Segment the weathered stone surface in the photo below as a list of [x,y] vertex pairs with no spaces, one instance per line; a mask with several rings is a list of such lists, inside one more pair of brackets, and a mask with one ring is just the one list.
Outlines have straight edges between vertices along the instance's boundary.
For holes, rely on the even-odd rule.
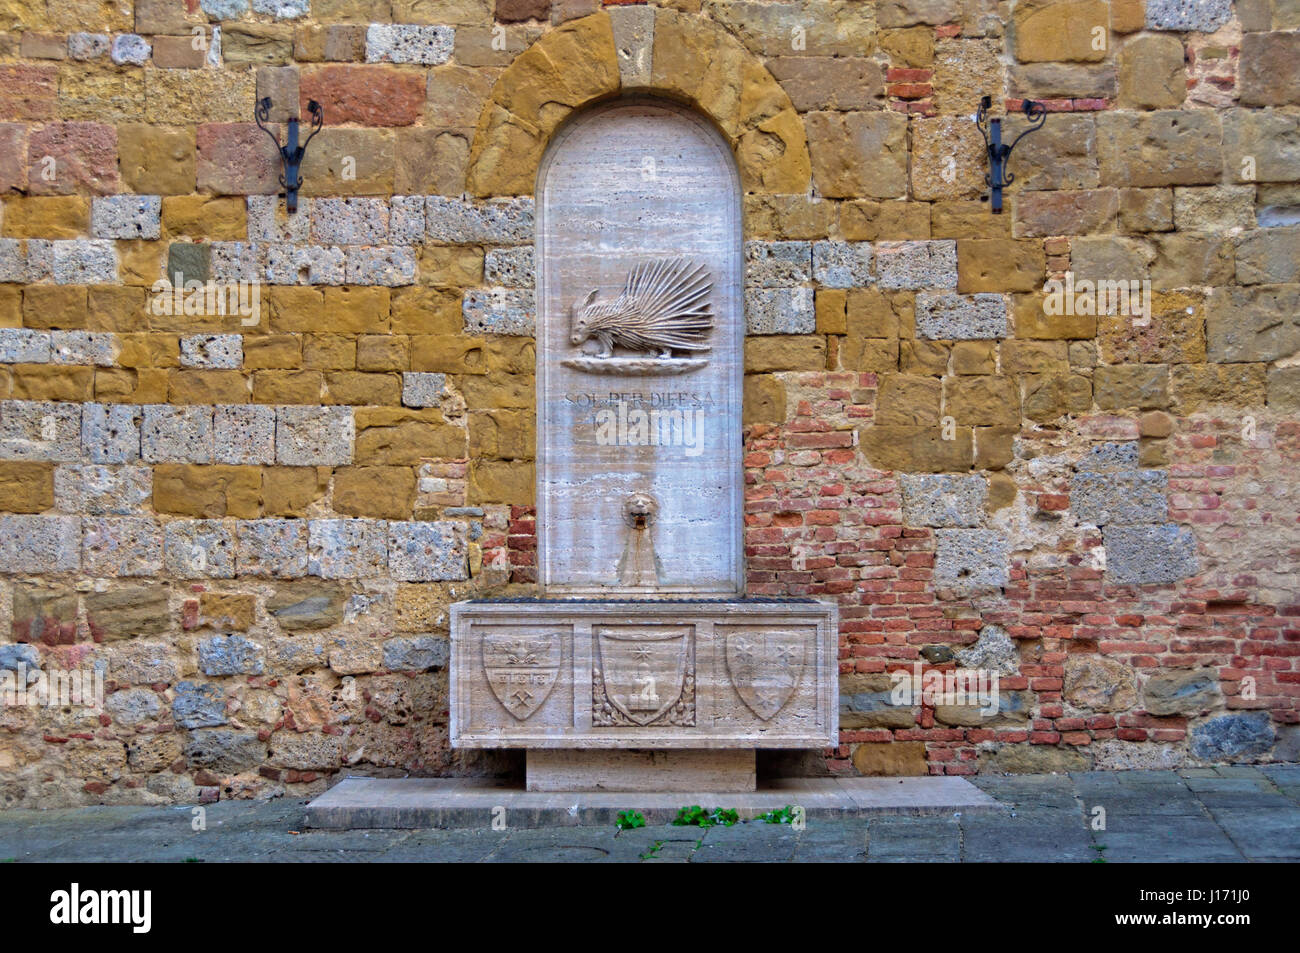
[[162,709],[162,703],[157,693],[149,689],[127,689],[108,694],[103,706],[116,723],[128,727],[137,725],[153,720]]
[[1300,104],[1300,33],[1292,32],[1248,33],[1242,39],[1241,46],[1239,83],[1241,104],[1249,106],[1282,106]]
[[1242,234],[1237,241],[1236,254],[1236,273],[1238,282],[1247,285],[1282,283],[1300,281],[1300,227],[1280,227],[1249,231]]
[[950,200],[973,199],[985,192],[983,181],[986,170],[986,151],[978,129],[966,116],[922,118],[912,124],[911,189],[913,198],[925,200]]
[[127,195],[94,198],[92,205],[91,228],[93,237],[104,239],[157,239],[160,233],[161,197],[157,195]]
[[916,475],[904,474],[900,478],[905,523],[913,526],[952,527],[977,527],[982,521],[987,489],[984,479],[977,475]]
[[235,536],[235,563],[238,574],[291,578],[304,575],[307,570],[307,523],[299,520],[258,519],[238,522]]
[[1275,733],[1267,712],[1256,712],[1227,714],[1216,717],[1193,727],[1191,731],[1191,751],[1194,756],[1206,761],[1248,761],[1255,760],[1268,752],[1275,742]]
[[405,372],[402,377],[402,402],[404,406],[418,408],[439,407],[446,394],[446,375],[441,373],[423,372]]
[[420,118],[425,96],[425,79],[418,73],[375,66],[329,65],[303,71],[300,79],[301,115],[309,115],[305,105],[310,98],[318,102],[331,123],[353,122],[363,126],[405,126],[413,124]]
[[788,288],[748,288],[745,293],[747,334],[756,335],[807,334],[816,330],[815,300],[813,290],[807,287]]
[[1064,696],[1067,702],[1082,709],[1111,712],[1128,710],[1136,704],[1135,674],[1131,666],[1119,660],[1091,654],[1076,654],[1068,657],[1065,662]]
[[795,108],[801,112],[824,110],[846,111],[872,109],[884,94],[883,75],[879,64],[864,57],[834,57],[785,55],[768,59],[767,66],[789,96]]
[[84,521],[82,543],[82,566],[89,573],[100,575],[123,576],[153,576],[161,570],[163,562],[163,536],[161,526],[153,519],[141,517],[90,517]]
[[934,574],[937,585],[963,589],[999,588],[1008,583],[1008,542],[1006,537],[997,531],[980,529],[940,529],[935,531],[936,553]]
[[141,456],[146,462],[170,462],[203,463],[211,462],[213,453],[212,408],[205,406],[174,406],[152,404],[143,406],[143,419],[140,426]]
[[1210,184],[1218,181],[1222,171],[1219,118],[1212,113],[1166,110],[1141,114],[1118,112],[1102,113],[1097,120],[1102,185],[1145,187],[1150,186]]
[[182,578],[232,578],[235,574],[235,543],[232,529],[219,520],[172,520],[167,522],[164,532],[164,556],[167,573]]
[[265,666],[262,647],[241,635],[218,635],[199,641],[197,648],[199,670],[209,676],[236,675],[261,675]]
[[1290,115],[1271,110],[1243,109],[1229,109],[1222,112],[1224,168],[1226,175],[1234,182],[1290,182],[1300,178],[1300,116]]
[[1158,470],[1137,470],[1133,471],[1079,472],[1074,476],[1071,486],[1071,508],[1078,521],[1101,526],[1159,522],[1167,518],[1167,497],[1168,473]]
[[403,581],[431,581],[464,579],[468,577],[467,560],[467,543],[464,524],[450,521],[404,522],[389,523],[388,547],[389,571],[392,576]]
[[519,244],[533,241],[534,203],[531,198],[520,198],[479,202],[433,195],[428,197],[426,209],[428,236],[431,241],[461,244],[483,243],[506,244]]
[[[13,638],[22,642],[50,645],[67,645],[76,642],[78,605],[76,592],[64,586],[19,584],[15,586],[13,592],[11,633]],[[12,670],[20,661],[33,669],[40,668],[40,656],[34,649],[30,651],[11,650],[5,654],[6,668]]]
[[853,751],[852,760],[857,771],[864,776],[913,776],[927,773],[925,754],[925,746],[923,742],[860,743]]
[[1057,748],[1044,745],[1029,746],[1021,745],[1004,745],[989,759],[989,767],[995,771],[1010,774],[1064,773],[1088,770],[1092,766],[1088,755],[1076,749]]
[[[310,219],[312,237],[317,243],[335,245],[359,244],[371,245],[384,243],[389,231],[389,203],[379,198],[319,198],[312,201]],[[295,236],[282,239],[288,241],[302,240]],[[252,220],[252,200],[250,196],[250,223]],[[290,217],[290,222],[297,225],[297,217]]]
[[1198,570],[1195,539],[1190,530],[1173,523],[1150,525],[1109,525],[1104,528],[1103,536],[1106,552],[1106,575],[1112,582],[1123,584],[1171,583],[1195,574]]
[[355,427],[351,408],[285,406],[277,409],[276,451],[278,463],[295,466],[341,465],[351,462]]
[[499,248],[487,250],[484,261],[484,278],[489,284],[506,288],[527,289],[533,288],[535,283],[534,256],[533,248],[529,246],[514,248]]
[[861,197],[886,198],[903,197],[907,187],[906,119],[895,113],[878,111],[841,113],[823,112],[808,113],[805,119],[814,181],[824,197]]
[[292,734],[281,731],[272,737],[269,759],[273,765],[292,769],[318,771],[329,771],[339,768],[344,754],[342,738],[332,735],[308,734]]
[[[744,248],[745,258],[745,283],[747,287],[777,288],[800,285],[812,280],[812,243],[804,241],[747,241]],[[870,258],[869,245],[867,250],[868,268]]]
[[1179,715],[1195,715],[1215,706],[1222,700],[1217,672],[1212,669],[1193,669],[1157,673],[1147,678],[1142,688],[1141,700],[1142,706],[1148,713],[1158,716]]
[[311,520],[309,526],[309,548],[308,573],[330,579],[382,576],[387,568],[387,524],[381,520]]
[[168,590],[156,584],[126,586],[102,592],[94,592],[85,594],[86,619],[92,638],[97,642],[113,641],[162,634],[171,628]]
[[226,464],[270,464],[275,462],[275,432],[276,412],[274,407],[255,405],[221,405],[214,408],[214,462]]
[[814,280],[824,287],[843,288],[862,286],[871,283],[872,250],[869,243],[861,242],[818,241],[812,245],[812,272]]
[[266,602],[267,610],[275,619],[282,629],[288,631],[319,630],[342,623],[347,602],[352,590],[343,585],[312,580],[304,580],[297,582],[280,584]]
[[951,241],[926,241],[922,242],[880,242],[875,247],[877,279],[880,288],[887,289],[954,288],[958,280],[956,243]]
[[188,729],[226,725],[225,701],[220,688],[214,684],[205,684],[186,681],[177,684],[172,705],[172,714],[177,726]]
[[215,729],[192,731],[184,745],[183,753],[186,761],[191,767],[208,769],[219,774],[229,775],[255,769],[264,763],[268,751],[267,744],[259,739],[256,732]]
[[892,692],[893,682],[886,674],[874,675],[854,675],[840,679],[840,709],[839,716],[841,730],[868,728],[910,728],[917,722],[913,705],[895,705]]
[[1136,37],[1125,42],[1118,57],[1119,101],[1122,106],[1145,108],[1173,108],[1181,105],[1186,95],[1187,83],[1183,44],[1179,39],[1169,36],[1153,35]]
[[1013,674],[1019,667],[1019,656],[1014,642],[1003,627],[990,623],[983,627],[975,644],[955,653],[955,658],[961,667],[972,669],[994,670],[1004,674]]
[[999,338],[1007,336],[1007,301],[1002,295],[985,293],[969,295],[923,291],[917,295],[915,307],[916,328],[918,336],[926,339],[965,340]]
[[1213,33],[1225,24],[1232,15],[1230,0],[1146,0],[1146,27],[1151,30],[1190,31]]
[[369,26],[366,36],[366,63],[384,62],[435,65],[446,62],[451,55],[455,32],[451,27],[374,23]]
[[1216,288],[1209,297],[1206,310],[1206,337],[1209,361],[1224,363],[1274,361],[1300,351],[1300,285],[1258,285],[1250,288]]
[[1016,58],[1022,62],[1061,61],[1099,61],[1105,58],[1106,49],[1096,49],[1093,40],[1095,29],[1107,30],[1109,26],[1109,4],[1093,0],[1030,0],[1017,4],[1013,14],[1013,33]]
[[450,653],[450,644],[448,638],[431,635],[418,635],[390,639],[383,644],[383,664],[385,668],[394,671],[422,671],[435,668],[444,668],[447,664]]
[[484,333],[530,337],[535,334],[536,308],[534,293],[531,289],[516,289],[498,287],[486,289],[472,289],[466,292],[463,303],[464,328],[471,333]]

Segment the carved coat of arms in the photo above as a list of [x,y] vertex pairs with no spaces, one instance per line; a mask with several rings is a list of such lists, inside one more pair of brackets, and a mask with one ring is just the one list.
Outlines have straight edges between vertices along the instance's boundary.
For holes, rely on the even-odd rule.
[[485,634],[482,643],[484,672],[492,692],[509,713],[520,721],[525,720],[540,708],[555,685],[561,664],[562,638],[559,633],[526,633],[510,632]]
[[694,725],[694,663],[690,627],[655,627],[651,629],[599,629],[595,632],[599,655],[593,671],[593,723],[599,725],[628,725],[645,726],[657,722],[681,725]]
[[764,721],[770,720],[789,702],[798,684],[810,648],[811,636],[809,632],[796,630],[776,631],[735,631],[726,637],[726,656],[728,670],[737,693],[751,711]]

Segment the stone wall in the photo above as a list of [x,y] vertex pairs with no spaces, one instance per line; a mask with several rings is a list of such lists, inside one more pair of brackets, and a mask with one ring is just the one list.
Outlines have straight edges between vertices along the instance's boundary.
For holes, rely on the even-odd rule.
[[[1300,711],[1300,6],[1288,0],[1019,0],[668,0],[650,5],[548,0],[0,0],[0,672],[100,672],[104,709],[13,706],[0,710],[0,806],[310,795],[342,772],[438,774],[510,771],[511,757],[456,753],[447,746],[447,604],[470,596],[535,592],[533,198],[536,170],[551,134],[575,109],[621,93],[660,94],[696,107],[728,137],[743,181],[747,263],[746,540],[750,594],[833,596],[841,604],[841,741],[818,769],[871,773],[964,773],[1298,758]],[[1012,114],[1025,97],[1047,102],[1047,124],[1017,148],[1004,216],[980,201],[986,164],[972,114],[982,93]],[[891,705],[889,672],[914,666],[998,670],[1002,705],[992,720],[957,705]],[[251,120],[262,95],[278,120],[319,100],[327,124],[308,149],[299,214],[284,214],[273,147]],[[1150,316],[1049,312],[1045,281],[1151,281]],[[217,310],[213,299],[167,310],[154,284],[174,277],[255,289],[257,308]]]

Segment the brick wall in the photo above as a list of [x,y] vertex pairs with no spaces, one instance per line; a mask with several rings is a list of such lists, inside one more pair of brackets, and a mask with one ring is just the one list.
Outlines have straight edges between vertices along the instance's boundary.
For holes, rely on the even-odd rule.
[[[497,773],[515,762],[447,747],[447,604],[471,596],[535,591],[533,181],[549,136],[575,109],[624,92],[664,94],[707,114],[731,143],[746,195],[746,557],[751,594],[834,596],[841,606],[841,741],[818,769],[872,773],[964,773],[1298,758],[1300,620],[1300,14],[1291,2],[672,0],[647,5],[575,0],[0,0],[0,673],[99,671],[105,709],[0,708],[0,806],[312,794],[340,773]],[[1026,97],[1047,103],[1047,124],[1017,147],[1004,216],[980,201],[986,162],[971,116],[984,93],[1011,114]],[[960,706],[892,703],[892,670],[998,670],[1001,710],[991,719]],[[264,95],[277,122],[319,100],[327,123],[308,149],[299,213],[285,215],[273,148],[252,117]],[[1052,312],[1044,282],[1075,279],[1151,282],[1150,316]],[[155,283],[177,279],[256,291],[253,309],[165,298]]]

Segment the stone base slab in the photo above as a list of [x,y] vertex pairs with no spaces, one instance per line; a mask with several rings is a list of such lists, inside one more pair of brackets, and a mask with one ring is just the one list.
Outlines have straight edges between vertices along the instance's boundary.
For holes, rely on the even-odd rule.
[[788,805],[802,807],[809,821],[882,815],[930,815],[1006,809],[1002,804],[961,777],[813,778],[760,782],[756,792],[733,794],[710,792],[647,793],[581,792],[528,792],[520,785],[486,779],[408,779],[347,778],[306,806],[305,825],[317,829],[358,829],[491,828],[494,812],[511,828],[613,825],[620,811],[638,810],[649,824],[670,824],[680,807],[694,805],[735,809],[743,819]]
[[754,750],[685,750],[647,751],[532,749],[526,755],[526,790],[532,792],[672,792],[680,791],[753,792],[756,787],[756,759]]

